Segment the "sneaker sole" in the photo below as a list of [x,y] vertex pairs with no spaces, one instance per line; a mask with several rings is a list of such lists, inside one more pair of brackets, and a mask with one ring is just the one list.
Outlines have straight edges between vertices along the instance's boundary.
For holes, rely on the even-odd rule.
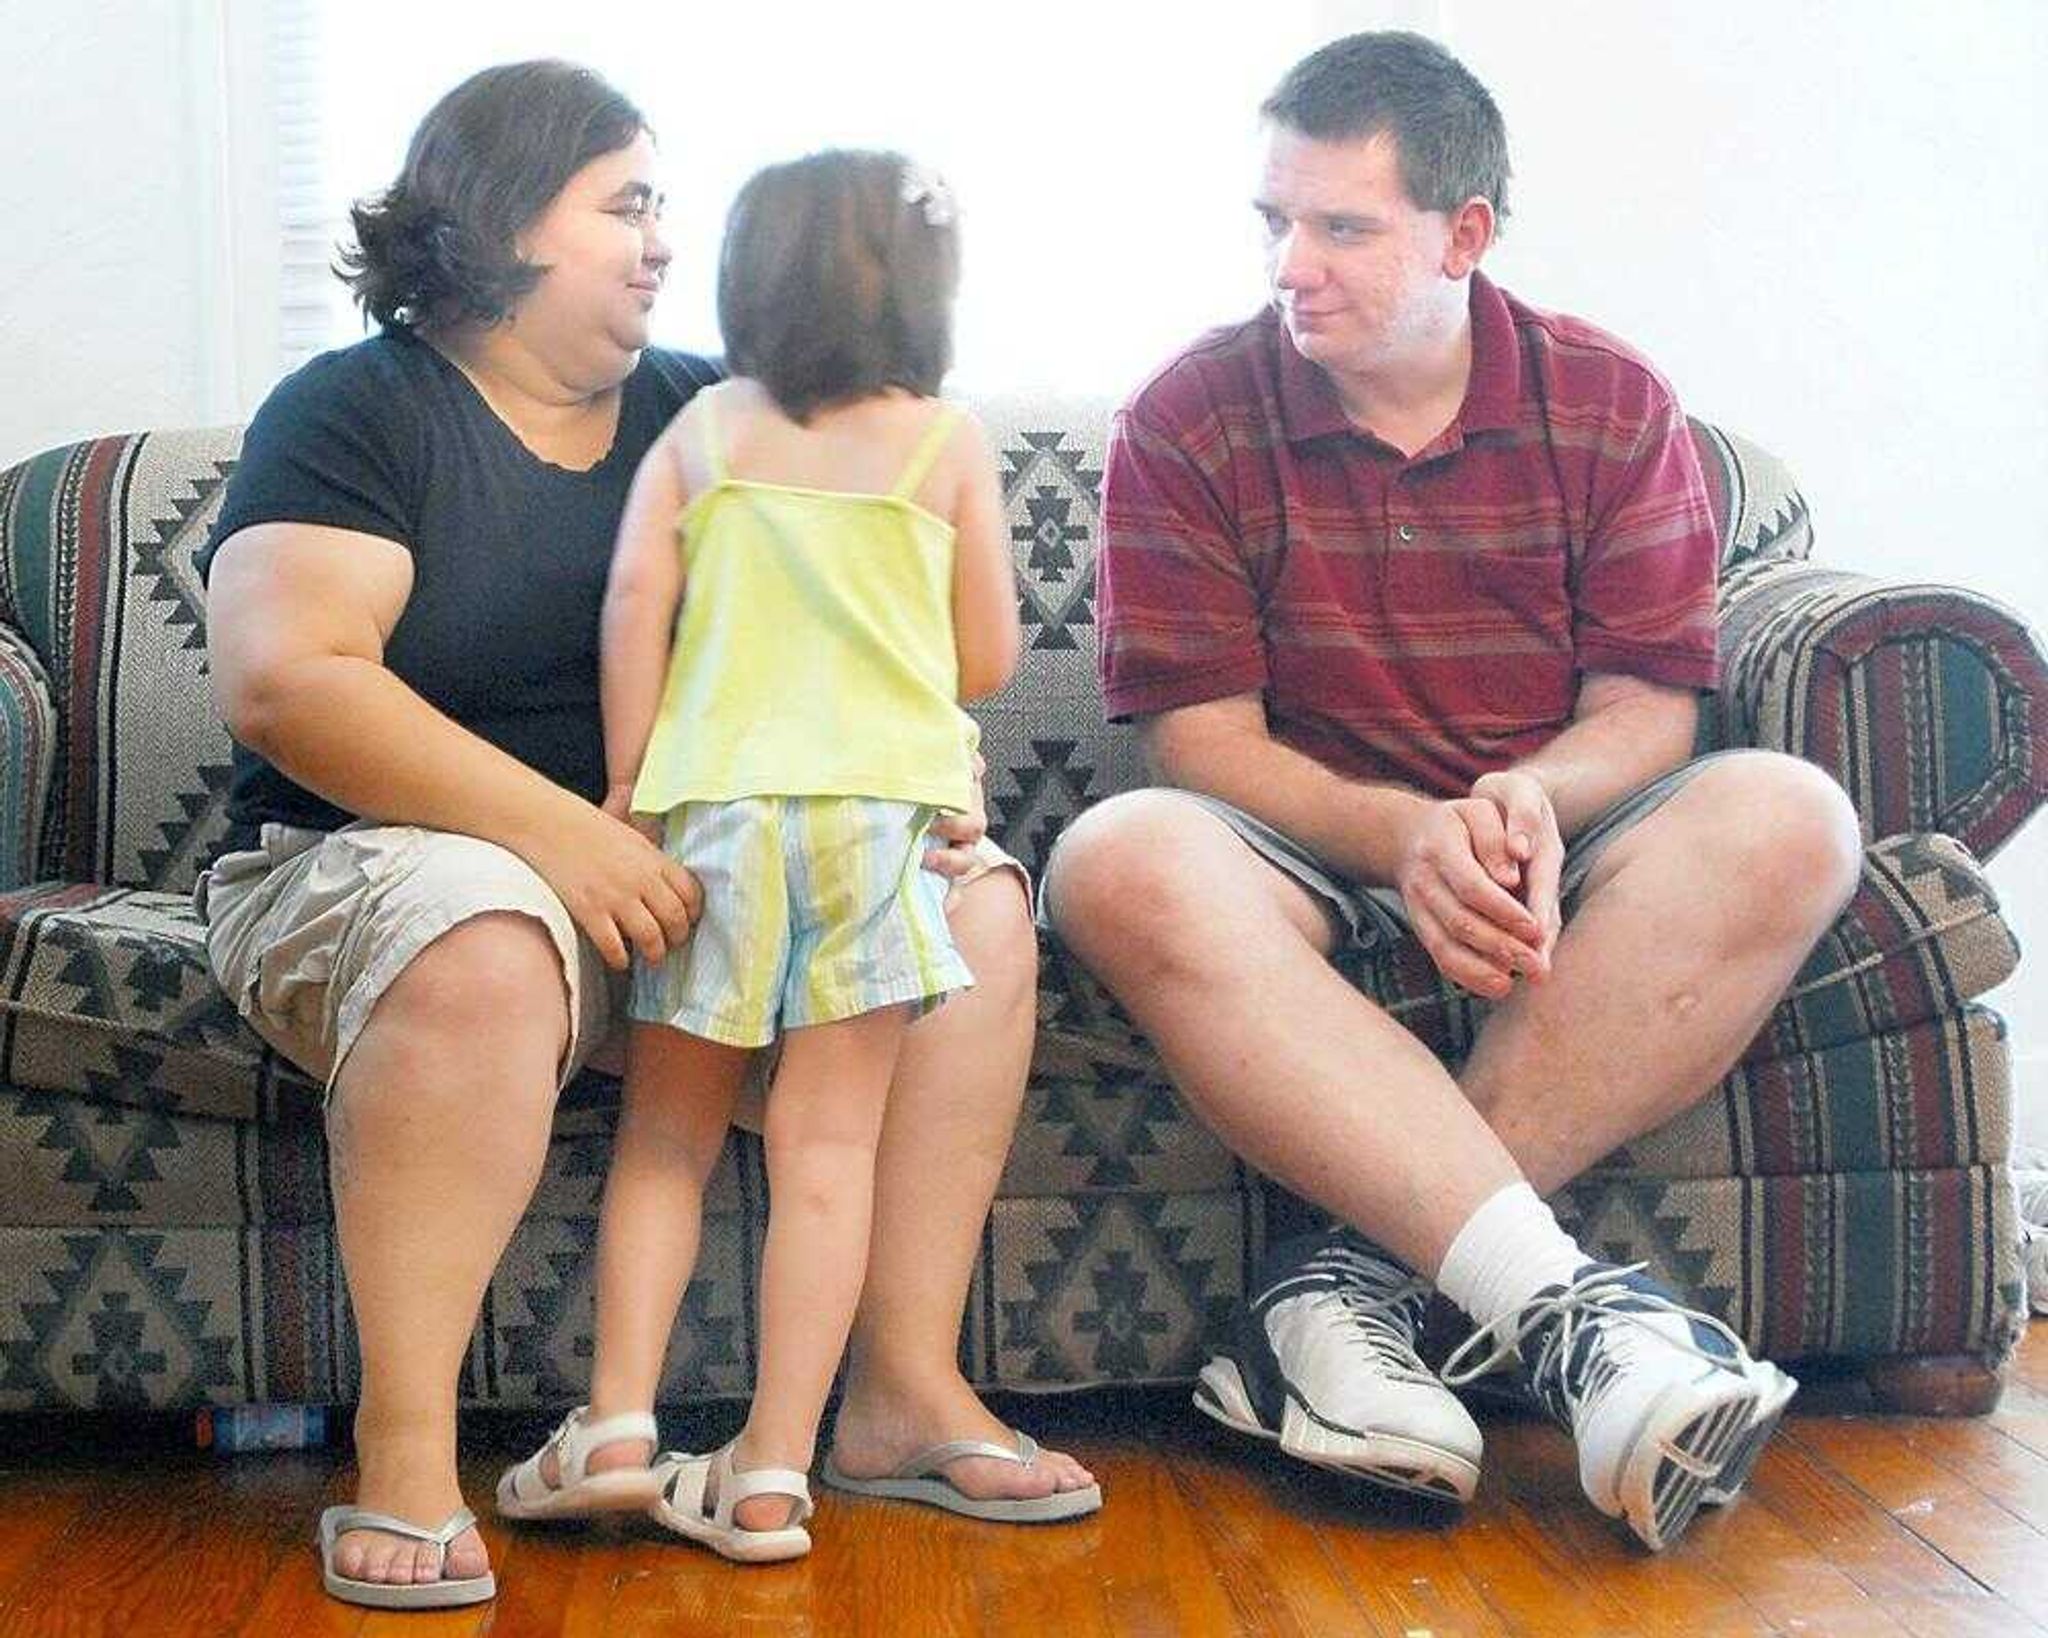
[[1746,1484],[1765,1446],[1775,1431],[1798,1386],[1796,1379],[1765,1362],[1758,1362],[1770,1375],[1770,1384],[1761,1399],[1753,1422],[1738,1444],[1732,1457],[1722,1471],[1707,1487],[1702,1496],[1702,1504],[1710,1506],[1723,1506],[1733,1501]]
[[1317,1468],[1351,1476],[1383,1487],[1440,1501],[1469,1502],[1477,1487],[1478,1464],[1443,1448],[1389,1434],[1364,1434],[1319,1421],[1290,1392],[1277,1431],[1261,1422],[1234,1361],[1220,1357],[1211,1359],[1200,1372],[1192,1400],[1198,1410],[1231,1430],[1278,1445],[1284,1453]]
[[1709,1489],[1731,1465],[1744,1438],[1758,1420],[1761,1391],[1754,1383],[1731,1372],[1715,1371],[1709,1385],[1698,1382],[1671,1387],[1653,1407],[1635,1436],[1617,1489],[1621,1515],[1646,1547],[1657,1552],[1674,1543],[1693,1520]]

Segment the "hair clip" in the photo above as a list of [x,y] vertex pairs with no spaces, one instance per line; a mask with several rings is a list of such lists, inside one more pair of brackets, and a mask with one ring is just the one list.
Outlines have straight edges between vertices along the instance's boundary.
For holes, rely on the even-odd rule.
[[918,165],[905,165],[901,183],[901,198],[906,205],[920,207],[923,219],[929,227],[942,227],[955,221],[956,209],[953,194],[943,178],[936,172]]

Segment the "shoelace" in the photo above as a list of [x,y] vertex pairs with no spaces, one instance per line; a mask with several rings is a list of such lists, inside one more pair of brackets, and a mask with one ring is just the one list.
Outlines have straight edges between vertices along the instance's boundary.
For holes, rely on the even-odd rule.
[[[1415,1352],[1414,1342],[1431,1286],[1382,1256],[1334,1243],[1312,1253],[1293,1276],[1275,1283],[1266,1294],[1267,1303],[1284,1299],[1297,1286],[1302,1294],[1313,1294],[1318,1304],[1336,1304],[1353,1323],[1348,1333],[1378,1368],[1390,1376],[1409,1381],[1433,1380]],[[1327,1274],[1336,1280],[1335,1286],[1323,1286],[1317,1276]]]
[[[1548,1400],[1551,1382],[1572,1420],[1594,1383],[1574,1383],[1567,1367],[1580,1338],[1614,1320],[1628,1321],[1661,1341],[1722,1369],[1739,1370],[1744,1351],[1740,1338],[1719,1318],[1625,1284],[1627,1278],[1648,1268],[1646,1263],[1599,1269],[1563,1289],[1479,1329],[1452,1352],[1440,1374],[1446,1387],[1462,1386],[1520,1356],[1520,1347],[1530,1334],[1549,1326],[1533,1362],[1523,1361],[1538,1392]],[[1675,1337],[1651,1326],[1651,1319],[1673,1313],[1723,1335],[1736,1351],[1732,1361],[1686,1338]],[[1491,1339],[1494,1349],[1475,1365],[1465,1361]]]

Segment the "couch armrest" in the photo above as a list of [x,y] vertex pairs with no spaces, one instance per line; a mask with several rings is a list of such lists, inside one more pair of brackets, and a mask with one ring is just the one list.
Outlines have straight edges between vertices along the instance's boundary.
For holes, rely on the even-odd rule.
[[1718,700],[1722,743],[1783,750],[1819,764],[1844,786],[1859,813],[1866,839],[1903,832],[1935,831],[1956,837],[1981,858],[1989,857],[2048,796],[2048,665],[2039,639],[2011,609],[1972,592],[1937,585],[1897,584],[1807,564],[1769,561],[1739,571],[1722,583],[1722,683]]
[[41,662],[20,632],[0,624],[0,891],[25,885],[39,878],[38,858],[54,760],[58,724],[51,689]]

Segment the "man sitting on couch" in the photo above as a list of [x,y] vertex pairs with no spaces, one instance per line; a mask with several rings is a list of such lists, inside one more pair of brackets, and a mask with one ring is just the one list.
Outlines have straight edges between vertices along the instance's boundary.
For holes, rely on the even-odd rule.
[[[1105,480],[1099,616],[1107,710],[1136,721],[1165,786],[1104,801],[1070,826],[1049,866],[1048,911],[1060,934],[1131,1012],[1196,1110],[1246,1159],[1341,1223],[1274,1247],[1234,1346],[1203,1369],[1199,1406],[1303,1459],[1425,1494],[1470,1496],[1478,1473],[1480,1433],[1414,1347],[1428,1278],[1479,1324],[1464,1374],[1518,1359],[1533,1393],[1576,1439],[1586,1493],[1656,1549],[1741,1485],[1794,1384],[1645,1277],[1589,1258],[1540,1198],[1704,1094],[1748,1041],[1859,879],[1858,825],[1843,792],[1801,760],[1749,750],[1691,760],[1698,692],[1715,683],[1715,530],[1682,413],[1660,375],[1603,331],[1522,305],[1478,271],[1505,211],[1505,130],[1487,91],[1442,48],[1410,34],[1364,34],[1333,42],[1295,66],[1269,99],[1259,209],[1267,234],[1271,308],[1247,323],[1213,332],[1154,375],[1116,419]],[[1458,1077],[1334,971],[1331,957],[1413,934],[1445,977],[1494,1005]]]

